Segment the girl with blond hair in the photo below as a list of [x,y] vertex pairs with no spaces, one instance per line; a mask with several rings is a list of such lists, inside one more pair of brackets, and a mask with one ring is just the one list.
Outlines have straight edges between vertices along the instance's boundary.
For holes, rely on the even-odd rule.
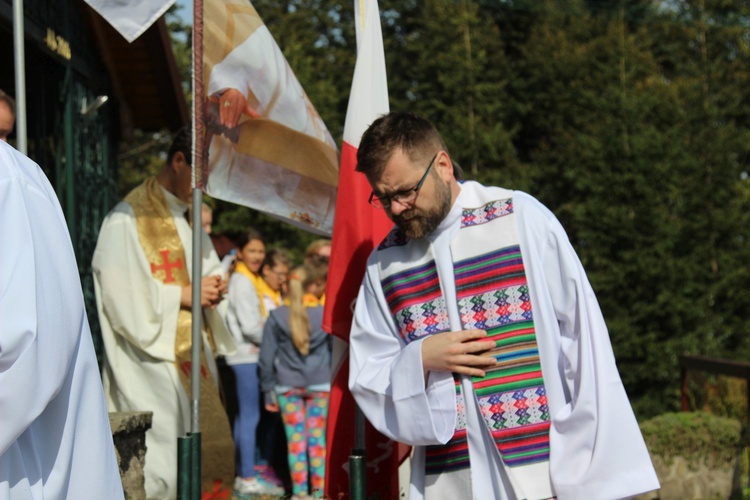
[[260,377],[266,410],[281,413],[287,437],[289,464],[293,486],[293,498],[306,498],[310,492],[315,498],[323,495],[326,447],[325,433],[330,385],[331,338],[322,328],[323,307],[319,302],[324,292],[327,275],[327,264],[316,263],[303,265],[293,270],[289,277],[288,304],[271,312],[264,328],[263,339],[259,360]]

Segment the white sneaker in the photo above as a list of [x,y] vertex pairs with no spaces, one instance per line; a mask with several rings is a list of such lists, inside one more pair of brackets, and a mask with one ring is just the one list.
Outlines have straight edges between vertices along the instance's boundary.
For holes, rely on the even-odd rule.
[[283,496],[285,493],[284,488],[281,486],[275,485],[266,480],[262,477],[255,477],[263,490],[263,494],[275,496]]
[[235,481],[235,489],[236,493],[244,495],[248,494],[263,495],[283,495],[284,491],[283,488],[277,487],[260,481],[256,476],[250,479],[238,478]]
[[241,478],[235,488],[236,492],[240,494],[260,494],[264,493],[262,486],[257,480],[256,478],[246,479]]

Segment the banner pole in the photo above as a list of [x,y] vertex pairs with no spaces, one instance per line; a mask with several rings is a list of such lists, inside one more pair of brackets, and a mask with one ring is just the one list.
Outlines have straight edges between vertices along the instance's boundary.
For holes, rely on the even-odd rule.
[[191,162],[193,167],[192,216],[193,241],[192,268],[192,318],[191,409],[191,434],[200,433],[200,360],[202,344],[201,331],[202,316],[201,299],[202,257],[202,236],[201,232],[202,204],[202,192],[199,181],[201,175],[203,158],[203,124],[201,92],[198,75],[202,53],[202,0],[195,0],[194,5],[193,72],[194,77],[193,94],[193,157]]
[[178,481],[186,490],[187,495],[180,499],[200,500],[202,495],[201,480],[202,471],[201,466],[202,461],[200,423],[200,394],[202,339],[201,331],[202,323],[201,290],[202,266],[202,237],[201,233],[202,199],[202,191],[198,183],[201,173],[203,155],[202,150],[203,146],[202,107],[199,97],[202,90],[196,81],[197,69],[201,67],[200,61],[202,56],[202,19],[203,7],[202,0],[195,0],[193,16],[194,20],[193,55],[192,65],[193,69],[193,87],[192,141],[193,147],[191,162],[192,167],[192,270],[191,283],[192,287],[191,361],[190,384],[190,429],[186,437],[181,439],[177,451],[181,453],[178,463]]
[[193,249],[192,277],[192,326],[191,363],[191,429],[190,434],[193,454],[191,471],[193,475],[192,486],[193,499],[200,500],[201,496],[200,480],[201,476],[201,450],[200,446],[201,438],[200,428],[201,372],[202,337],[201,332],[202,315],[201,300],[202,253],[201,244],[201,223],[202,191],[198,188],[194,188],[192,201]]

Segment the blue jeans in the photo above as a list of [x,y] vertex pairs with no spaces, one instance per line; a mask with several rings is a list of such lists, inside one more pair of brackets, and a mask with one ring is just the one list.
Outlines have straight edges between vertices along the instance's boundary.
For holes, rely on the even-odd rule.
[[260,396],[257,363],[246,363],[237,365],[230,365],[235,374],[237,391],[238,409],[234,424],[234,439],[238,454],[238,463],[237,470],[239,475],[244,478],[255,477],[256,429],[260,416],[259,408]]

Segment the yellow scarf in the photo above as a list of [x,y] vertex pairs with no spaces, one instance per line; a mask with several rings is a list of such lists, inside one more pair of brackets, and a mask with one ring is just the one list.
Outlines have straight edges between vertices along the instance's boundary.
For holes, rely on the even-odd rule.
[[[302,297],[303,306],[309,308],[321,306],[325,306],[325,296],[322,296],[319,300],[314,294],[306,293]],[[283,298],[283,304],[288,307],[291,305],[289,298]]]
[[238,261],[235,268],[235,271],[247,277],[253,284],[258,295],[263,318],[267,318],[268,314],[264,302],[264,295],[272,299],[276,306],[281,305],[281,296],[280,292],[273,290],[261,276],[252,272],[243,261]]
[[[133,209],[140,244],[150,264],[153,278],[166,284],[181,286],[191,285],[187,270],[185,252],[174,221],[161,188],[155,178],[151,177],[128,194],[125,200]],[[200,410],[201,414],[202,486],[204,492],[219,489],[231,492],[234,476],[234,447],[230,425],[206,361],[205,354],[201,351],[201,393]],[[175,343],[175,366],[186,394],[191,395],[190,380],[192,329],[192,316],[190,311],[180,308]],[[209,342],[214,340],[208,331]]]
[[303,299],[303,306],[310,308],[319,306],[324,305],[322,296],[320,299],[313,294],[309,294],[304,294]]

